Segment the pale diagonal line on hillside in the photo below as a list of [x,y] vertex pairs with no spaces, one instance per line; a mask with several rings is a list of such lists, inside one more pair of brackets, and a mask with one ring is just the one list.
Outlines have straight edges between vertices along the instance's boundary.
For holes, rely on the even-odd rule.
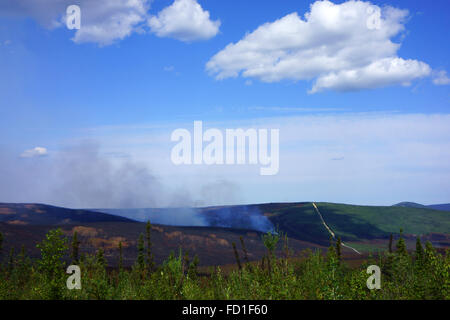
[[[314,202],[312,204],[320,219],[322,223],[331,235],[333,239],[337,239],[336,238],[335,234],[331,229],[326,223],[318,208]],[[359,251],[352,247],[345,244],[343,243],[345,242],[341,242],[342,246],[343,246],[352,250],[361,255],[361,254]]]

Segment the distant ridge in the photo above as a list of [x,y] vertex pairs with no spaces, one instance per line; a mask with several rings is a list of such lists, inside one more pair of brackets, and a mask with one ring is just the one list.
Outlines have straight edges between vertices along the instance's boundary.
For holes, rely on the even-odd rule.
[[427,208],[427,206],[418,203],[412,202],[401,202],[393,205],[394,206],[400,207],[417,208]]
[[417,208],[430,209],[442,211],[450,211],[450,203],[444,204],[443,204],[423,205],[418,203],[412,202],[401,202],[394,205],[392,206],[402,207],[413,208]]
[[438,204],[426,206],[428,207],[436,210],[445,211],[450,211],[450,203],[446,203],[448,204]]
[[131,219],[106,213],[77,209],[71,209],[42,204],[26,203],[0,203],[0,222],[2,222],[13,225],[61,225],[75,223],[100,222],[135,222]]

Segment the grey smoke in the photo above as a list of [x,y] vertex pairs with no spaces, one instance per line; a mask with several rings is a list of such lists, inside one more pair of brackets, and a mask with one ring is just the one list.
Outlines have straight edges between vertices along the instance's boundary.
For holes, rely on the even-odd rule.
[[200,208],[156,208],[134,209],[95,209],[98,211],[122,216],[143,222],[150,220],[153,224],[161,224],[177,226],[204,226],[219,227],[239,229],[250,229],[265,232],[274,230],[274,226],[267,217],[263,215],[258,206],[254,205],[250,206],[244,205],[236,206],[214,207]]
[[96,209],[96,211],[122,216],[142,222],[151,221],[152,224],[157,224],[177,226],[208,226],[207,221],[202,217],[197,209],[193,208],[144,208],[140,209]]
[[148,167],[145,163],[138,163],[122,155],[114,161],[110,154],[101,153],[100,144],[90,141],[86,141],[74,146],[68,147],[57,153],[53,152],[44,158],[21,158],[11,150],[2,149],[0,153],[0,202],[42,203],[73,208],[103,208],[98,211],[120,215],[140,221],[150,220],[156,224],[183,226],[212,226],[258,230],[264,232],[273,229],[272,223],[254,206],[238,206],[210,208],[192,208],[207,205],[222,205],[228,203],[241,201],[239,187],[234,183],[221,179],[197,187],[200,191],[194,202],[191,192],[193,188],[187,187],[169,191],[160,180]]
[[207,208],[203,209],[203,214],[209,226],[213,226],[244,229],[250,229],[264,232],[271,231],[275,228],[267,217],[263,215],[263,214],[257,205],[239,205],[237,206],[230,206],[215,208]]
[[94,143],[84,143],[61,153],[56,165],[54,173],[56,174],[53,192],[57,194],[58,201],[72,207],[93,208],[129,208],[152,207],[158,206],[164,192],[163,187],[158,178],[143,164],[135,163],[128,159],[116,165],[108,158],[101,155],[99,146]]

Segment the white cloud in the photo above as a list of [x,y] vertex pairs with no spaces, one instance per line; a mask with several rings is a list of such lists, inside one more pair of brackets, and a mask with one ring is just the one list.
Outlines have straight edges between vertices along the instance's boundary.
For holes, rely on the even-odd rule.
[[450,78],[448,78],[447,73],[446,71],[438,71],[433,74],[433,83],[436,85],[449,85],[450,83]]
[[[129,36],[133,33],[142,31],[142,26],[146,22],[150,0],[79,0],[75,2],[81,8],[81,29],[76,31],[75,35],[72,40],[77,43],[92,42],[103,46],[112,44]],[[24,0],[18,0],[0,4],[0,11],[2,14],[25,15],[33,18],[46,27],[51,29],[66,26],[65,20],[66,8],[70,5],[74,4],[74,0],[46,0],[44,4],[40,1]]]
[[26,158],[40,157],[48,155],[48,152],[46,148],[42,147],[34,147],[36,148],[25,150],[19,157]]
[[[220,20],[210,21],[210,14],[200,6],[196,0],[177,0],[171,5],[160,11],[156,17],[148,14],[152,0],[79,0],[75,2],[81,8],[81,28],[75,31],[75,36],[71,39],[76,43],[96,43],[103,47],[124,39],[134,33],[144,33],[148,31],[148,26],[158,37],[169,37],[188,42],[199,40],[205,40],[213,37],[219,32]],[[47,28],[52,29],[66,26],[66,8],[70,5],[74,4],[73,0],[46,0],[44,4],[34,0],[19,0],[6,3],[0,3],[0,14],[31,17]]]
[[118,40],[121,40],[129,36],[133,33],[142,31],[142,24],[145,22],[149,5],[147,0],[110,0],[90,1],[84,0],[81,5],[82,23],[81,27],[76,33],[73,39],[75,43],[92,42],[102,45],[109,45]]
[[414,60],[405,60],[401,58],[386,58],[374,62],[364,67],[346,70],[342,70],[338,72],[332,72],[326,75],[319,77],[310,91],[310,93],[315,93],[323,90],[330,89],[341,91],[348,91],[360,89],[381,87],[398,84],[409,87],[411,80],[429,75],[432,69],[426,64],[422,62]]
[[219,20],[214,21],[210,20],[210,16],[209,12],[204,10],[196,0],[175,0],[173,4],[160,11],[157,16],[153,16],[148,20],[148,24],[153,32],[160,37],[169,37],[186,42],[190,42],[198,40],[204,40],[212,38],[219,32],[220,22]]
[[408,85],[412,80],[429,75],[432,69],[426,64],[416,60],[404,60],[396,55],[400,45],[390,39],[403,31],[408,11],[387,7],[380,8],[368,2],[350,1],[340,4],[334,4],[328,1],[316,1],[311,5],[310,10],[303,18],[296,13],[289,14],[280,19],[270,23],[265,23],[236,43],[231,43],[209,60],[206,66],[207,71],[218,79],[241,76],[258,79],[265,82],[275,82],[283,80],[315,80],[311,93],[329,89],[342,91],[381,87],[394,84]]

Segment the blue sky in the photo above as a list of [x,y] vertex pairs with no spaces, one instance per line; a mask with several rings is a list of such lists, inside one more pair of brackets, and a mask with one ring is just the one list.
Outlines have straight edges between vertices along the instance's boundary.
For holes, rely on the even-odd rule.
[[[124,0],[114,0],[115,7],[103,11],[104,1],[50,1],[41,8],[32,1],[20,0],[15,4],[0,4],[0,145],[4,159],[14,170],[2,169],[7,181],[21,189],[24,171],[40,171],[26,193],[8,191],[0,201],[44,201],[75,206],[94,206],[98,204],[75,197],[68,200],[41,193],[37,189],[53,190],[54,186],[42,181],[58,157],[80,141],[95,141],[102,156],[124,154],[127,160],[143,162],[173,194],[176,181],[186,197],[201,204],[247,202],[322,200],[359,203],[382,204],[407,200],[429,203],[450,201],[448,153],[441,150],[450,145],[449,124],[449,42],[446,33],[450,25],[448,1],[374,1],[370,4],[381,8],[382,18],[391,23],[386,30],[398,24],[402,29],[390,35],[371,38],[376,51],[389,41],[400,45],[396,48],[364,53],[365,31],[356,31],[339,19],[328,29],[321,29],[315,25],[303,28],[304,14],[310,11],[313,1],[265,1],[183,0],[186,11],[178,12],[172,0],[136,1],[134,6]],[[181,126],[191,126],[195,119],[213,126],[227,128],[271,125],[287,132],[281,142],[282,162],[280,176],[264,179],[256,176],[253,169],[219,168],[172,168],[170,161],[170,131]],[[327,142],[317,156],[322,155],[329,161],[318,167],[317,158],[303,159],[306,163],[298,163],[298,157],[315,152],[309,146],[315,140],[312,132],[310,141],[304,139],[305,130],[295,131],[294,118],[299,125],[309,120],[323,124],[310,129],[314,132],[348,121],[348,126],[358,128],[367,121],[375,127],[367,140],[355,141],[348,137],[340,141],[341,149],[336,150],[330,142],[339,128],[322,137]],[[354,152],[386,145],[387,138],[395,149],[408,143],[423,147],[402,155],[389,153],[391,149],[380,147],[378,155],[383,158],[376,190],[366,174],[356,174],[353,180],[329,173],[325,176],[318,174],[335,166],[328,158],[341,158],[348,163],[342,170],[365,168],[370,171],[377,167],[372,154]],[[305,56],[335,58],[332,48],[323,53],[321,47],[331,48],[337,36],[342,36],[350,52],[334,60],[337,69],[302,70],[316,62],[305,60]],[[68,30],[62,22],[65,6],[79,3],[82,14],[81,31]],[[374,75],[372,64],[394,58],[409,62],[396,74]],[[192,181],[205,186],[217,184],[236,189],[228,191],[218,188],[218,194],[230,193],[230,197],[213,196],[191,189]],[[283,37],[272,30],[286,31],[286,40],[297,26],[300,32],[292,37],[311,39],[299,44],[286,44],[281,50],[277,41]],[[319,85],[317,93],[310,93],[312,87],[332,72],[340,81]],[[361,193],[350,195],[354,190],[339,191],[342,187],[323,187],[337,182],[357,186]],[[387,6],[408,10],[402,18],[388,18]],[[303,22],[294,18],[278,29],[273,22],[295,12]],[[366,74],[362,80],[346,83],[345,73],[355,71]],[[22,157],[24,151],[45,147],[45,152]],[[269,60],[278,55],[274,61],[292,63],[292,67],[279,68]],[[111,28],[111,16],[119,17],[122,28]],[[306,184],[304,177],[314,171],[318,175]],[[389,121],[396,122],[385,128],[391,135],[378,132]],[[397,185],[395,190],[382,190],[385,184]],[[238,75],[216,79],[227,71]],[[255,31],[266,23],[271,24],[259,33]],[[405,134],[397,135],[396,128],[405,128]],[[353,8],[354,3],[347,4],[340,12]],[[423,121],[418,132],[413,121]],[[298,172],[298,166],[309,168],[307,172]],[[406,171],[396,179],[391,174]],[[421,158],[422,152],[428,152],[429,158]],[[292,59],[288,56],[297,51],[299,55]],[[434,172],[421,175],[424,168]],[[97,34],[92,31],[95,26],[102,31]],[[117,156],[107,161],[118,162]],[[249,46],[239,41],[247,39]],[[138,22],[127,24],[133,18]],[[242,58],[248,53],[252,58]]]

